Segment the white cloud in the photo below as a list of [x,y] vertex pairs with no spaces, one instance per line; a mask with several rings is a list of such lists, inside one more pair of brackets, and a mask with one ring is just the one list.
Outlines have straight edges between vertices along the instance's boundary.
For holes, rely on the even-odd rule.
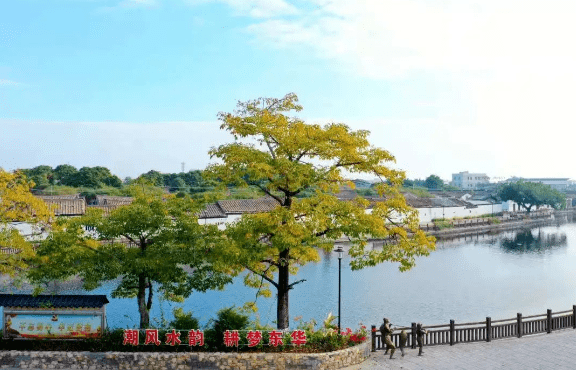
[[14,86],[12,87],[18,86],[22,86],[23,84],[19,82],[14,81],[5,79],[0,79],[0,86]]
[[98,9],[98,12],[106,13],[108,12],[115,11],[121,9],[131,9],[144,7],[149,8],[155,7],[159,4],[158,0],[122,0],[114,6],[105,6]]
[[157,1],[155,0],[124,0],[119,3],[119,6],[124,7],[149,6],[153,6],[157,5]]
[[[270,48],[307,53],[325,61],[341,72],[363,78],[382,81],[393,86],[399,81],[409,80],[435,97],[429,105],[437,108],[429,123],[418,126],[408,111],[405,118],[388,127],[411,137],[405,143],[411,152],[398,145],[393,153],[406,153],[407,162],[398,161],[410,168],[422,168],[421,163],[427,163],[430,172],[437,166],[444,176],[462,170],[483,171],[504,176],[514,171],[522,176],[562,176],[570,170],[554,162],[571,155],[569,145],[562,144],[576,133],[574,126],[576,115],[572,107],[576,98],[576,44],[572,41],[576,30],[576,3],[571,1],[461,0],[457,2],[413,0],[308,0],[315,8],[296,17],[261,21],[255,20],[246,30],[258,44]],[[406,106],[423,104],[417,94],[398,96]],[[396,144],[391,143],[382,145],[388,149]],[[436,86],[429,81],[440,81]]]
[[236,15],[245,16],[249,16],[255,18],[269,18],[288,15],[293,15],[299,13],[296,7],[283,0],[188,0],[188,4],[196,5],[206,3],[224,3],[233,9]]
[[552,3],[541,1],[520,3],[510,0],[487,1],[480,3],[466,1],[456,4],[444,2],[404,0],[358,0],[353,2],[346,0],[309,0],[318,8],[293,19],[278,19],[255,23],[247,28],[259,41],[276,48],[305,46],[313,49],[318,56],[346,62],[357,74],[375,78],[384,78],[401,75],[417,69],[432,69],[464,71],[490,70],[495,68],[507,70],[517,68],[520,61],[527,68],[539,63],[537,59],[542,56],[574,59],[576,48],[570,37],[576,32],[576,25],[572,20],[575,14],[575,6],[570,2],[557,1]]

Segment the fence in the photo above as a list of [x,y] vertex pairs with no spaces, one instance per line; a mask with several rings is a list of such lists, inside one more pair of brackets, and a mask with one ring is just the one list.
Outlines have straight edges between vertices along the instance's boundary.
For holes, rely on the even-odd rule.
[[[489,342],[500,339],[542,333],[550,333],[555,330],[570,328],[576,329],[576,305],[570,310],[553,313],[549,308],[546,314],[528,316],[524,317],[519,312],[515,318],[492,321],[488,316],[485,321],[456,324],[454,320],[450,320],[450,324],[437,325],[424,327],[428,332],[423,339],[423,344],[428,346],[435,345],[465,343],[483,341]],[[408,335],[407,347],[416,348],[416,323],[412,323],[411,327],[397,327],[391,337],[392,342],[398,347],[399,343],[400,330],[405,329]],[[372,325],[372,351],[384,348],[383,338],[375,325]]]

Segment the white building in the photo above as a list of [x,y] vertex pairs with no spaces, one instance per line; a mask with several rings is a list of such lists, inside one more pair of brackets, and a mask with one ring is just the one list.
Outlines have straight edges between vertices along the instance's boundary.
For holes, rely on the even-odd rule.
[[473,189],[477,189],[480,185],[484,185],[489,184],[489,178],[486,174],[482,173],[470,173],[467,171],[456,173],[457,174],[452,174],[452,180],[451,184],[461,189],[466,189],[464,190]]

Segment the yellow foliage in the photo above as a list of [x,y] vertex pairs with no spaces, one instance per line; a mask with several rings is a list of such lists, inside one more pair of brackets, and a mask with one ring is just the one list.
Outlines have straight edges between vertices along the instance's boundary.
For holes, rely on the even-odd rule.
[[52,215],[51,211],[44,201],[32,195],[31,190],[35,183],[26,180],[25,176],[20,173],[8,173],[0,168],[0,248],[10,248],[16,252],[7,254],[0,253],[0,274],[6,274],[13,276],[27,267],[27,261],[35,255],[34,250],[30,242],[25,239],[18,231],[10,227],[10,222],[26,222],[32,224],[47,224],[50,220]]
[[[210,149],[210,156],[220,160],[206,169],[208,178],[221,180],[221,184],[234,184],[242,186],[255,186],[277,202],[278,206],[271,212],[246,215],[226,230],[227,242],[218,253],[237,271],[247,269],[246,284],[260,289],[259,294],[268,296],[270,284],[277,288],[279,295],[293,287],[287,283],[288,274],[295,274],[300,266],[319,260],[318,249],[331,250],[334,246],[330,241],[346,235],[350,240],[351,267],[355,269],[373,265],[386,261],[399,262],[401,271],[413,267],[416,256],[427,255],[434,247],[434,240],[419,230],[417,212],[407,205],[399,189],[405,178],[404,172],[390,168],[396,159],[387,151],[372,146],[368,140],[369,132],[365,130],[354,131],[343,123],[308,124],[296,117],[288,117],[285,112],[302,110],[294,93],[279,99],[265,98],[239,103],[235,113],[220,113],[221,127],[233,135],[236,141]],[[335,196],[344,185],[355,186],[345,178],[351,174],[369,174],[382,180],[377,189],[381,198],[375,205],[362,198],[344,201]],[[368,250],[366,241],[371,238],[390,240],[382,250]],[[313,192],[310,197],[298,198],[304,192]],[[285,322],[278,324],[282,329]]]

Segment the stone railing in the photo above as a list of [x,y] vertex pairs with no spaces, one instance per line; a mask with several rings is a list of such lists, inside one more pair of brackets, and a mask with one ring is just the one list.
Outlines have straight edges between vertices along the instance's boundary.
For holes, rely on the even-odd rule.
[[0,351],[0,369],[16,368],[79,369],[109,370],[116,369],[168,370],[201,369],[282,369],[286,370],[295,369],[314,369],[321,370],[338,369],[363,362],[370,355],[371,341],[367,340],[359,345],[338,351],[323,353],[226,353],[204,352],[175,353],[141,352],[110,352],[100,353],[84,352],[28,351]]

